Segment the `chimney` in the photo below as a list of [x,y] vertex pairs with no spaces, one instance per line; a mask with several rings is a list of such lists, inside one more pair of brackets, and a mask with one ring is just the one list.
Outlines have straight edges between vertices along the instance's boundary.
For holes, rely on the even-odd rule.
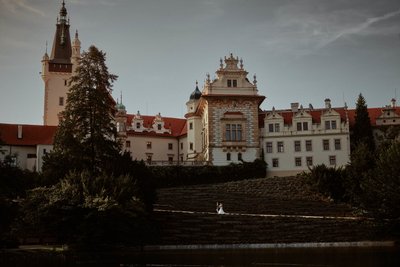
[[331,107],[331,100],[328,98],[326,98],[325,101],[325,107],[326,109],[330,109]]
[[18,129],[17,136],[18,139],[22,139],[23,134],[22,129],[22,125],[18,125]]
[[298,113],[299,103],[297,102],[295,103],[291,103],[291,108],[292,112],[296,113],[297,111]]

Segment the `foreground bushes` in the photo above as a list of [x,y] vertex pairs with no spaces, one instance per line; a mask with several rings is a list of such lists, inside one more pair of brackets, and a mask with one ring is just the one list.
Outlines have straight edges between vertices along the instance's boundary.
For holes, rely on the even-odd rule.
[[342,201],[350,203],[368,212],[370,216],[381,219],[387,219],[400,221],[400,141],[392,141],[390,144],[380,147],[378,153],[374,154],[367,150],[365,145],[361,143],[353,152],[352,157],[352,162],[345,168],[330,168],[323,165],[315,166],[307,173],[301,174],[309,183],[320,192],[336,201]]
[[347,199],[345,184],[346,177],[346,173],[345,169],[341,168],[336,168],[328,167],[323,164],[314,167],[307,173],[303,173],[302,175],[313,188],[324,195],[336,201],[343,201]]
[[245,162],[238,164],[231,164],[227,166],[157,166],[149,167],[153,175],[153,184],[157,187],[169,187],[189,185],[215,183],[234,181],[255,178],[266,177],[266,163],[261,160],[255,160],[253,163]]
[[106,175],[100,175],[92,178],[86,171],[81,173],[72,173],[58,183],[50,187],[39,187],[30,191],[22,206],[22,214],[18,229],[20,238],[34,237],[51,238],[59,242],[76,246],[93,247],[122,244],[129,245],[140,245],[149,240],[150,234],[146,210],[143,199],[140,198],[138,193],[139,189],[135,179],[129,176],[110,177]]

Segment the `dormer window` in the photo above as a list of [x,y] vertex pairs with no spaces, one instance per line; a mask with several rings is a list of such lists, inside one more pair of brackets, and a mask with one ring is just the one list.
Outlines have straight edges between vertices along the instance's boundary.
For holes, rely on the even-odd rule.
[[141,127],[141,126],[140,122],[137,122],[136,125],[136,129],[140,129]]
[[237,87],[237,80],[233,79],[235,80],[228,79],[227,82],[227,87]]
[[161,124],[157,124],[157,129],[160,130],[162,129],[162,125]]

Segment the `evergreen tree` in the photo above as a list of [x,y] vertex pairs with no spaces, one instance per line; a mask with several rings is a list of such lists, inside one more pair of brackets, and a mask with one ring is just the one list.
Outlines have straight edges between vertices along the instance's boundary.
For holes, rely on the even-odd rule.
[[117,140],[117,131],[114,120],[114,101],[111,96],[112,83],[116,80],[117,76],[109,73],[105,61],[105,53],[98,50],[95,46],[91,46],[87,52],[83,52],[75,73],[71,78],[69,91],[65,111],[61,113],[60,123],[55,138],[53,151],[46,156],[43,168],[44,173],[53,176],[58,179],[63,178],[70,170],[87,170],[94,174],[99,172],[107,161],[112,160],[119,155],[120,150],[120,146]]
[[356,104],[355,121],[353,129],[352,140],[352,147],[353,149],[361,143],[365,143],[371,151],[375,151],[375,144],[373,136],[371,123],[365,99],[360,92]]
[[400,190],[399,192],[400,184],[400,141],[392,141],[389,146],[382,148],[377,159],[376,166],[373,171],[369,173],[366,179],[362,181],[361,186],[363,190],[363,203],[364,207],[377,217],[400,220]]

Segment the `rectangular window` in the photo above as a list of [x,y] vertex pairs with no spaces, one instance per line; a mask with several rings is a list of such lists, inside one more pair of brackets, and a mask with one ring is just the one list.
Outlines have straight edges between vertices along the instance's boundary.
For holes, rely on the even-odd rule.
[[269,128],[269,132],[274,132],[274,125],[273,124],[269,124],[268,126]]
[[140,122],[137,122],[136,124],[136,128],[139,129],[141,128],[141,126]]
[[152,147],[152,142],[148,141],[147,140],[146,147],[147,145],[147,149],[151,149]]
[[299,166],[303,165],[301,163],[301,157],[296,157],[295,160],[295,166],[299,167]]
[[232,87],[232,80],[229,80],[228,78],[227,83],[227,87]]
[[183,143],[181,141],[180,146],[181,150],[183,150]]
[[233,80],[233,87],[237,87],[237,80]]
[[275,132],[280,132],[280,124],[279,123],[275,123]]
[[329,161],[330,165],[336,165],[336,156],[329,156]]
[[173,149],[173,144],[172,143],[168,143],[168,149],[171,150]]
[[325,129],[328,130],[330,129],[330,121],[325,121]]
[[152,155],[147,155],[147,160],[146,158],[147,162],[147,163],[151,164],[152,159]]
[[336,129],[337,127],[337,125],[336,120],[332,120],[334,121],[331,121],[331,129]]
[[297,131],[301,131],[302,129],[302,123],[301,122],[297,122]]
[[279,167],[279,159],[277,158],[273,158],[272,161],[272,166],[275,168]]
[[191,151],[192,149],[193,151],[193,143],[190,143],[189,147]]
[[242,139],[242,125],[240,124],[226,124],[225,127],[225,141],[241,141]]
[[228,124],[226,126],[226,133],[225,137],[226,141],[230,141],[231,139],[231,128],[230,126],[232,125]]
[[273,152],[272,143],[273,142],[267,142],[266,145],[266,153],[272,153]]
[[236,124],[232,124],[231,127],[231,140],[237,140],[236,133]]
[[239,152],[238,155],[238,161],[242,161],[242,153]]
[[162,129],[162,125],[161,124],[157,124],[157,129],[160,130]]
[[231,154],[228,152],[226,155],[226,159],[227,161],[231,161]]
[[282,142],[277,142],[277,151],[280,152],[284,152],[284,143]]
[[329,149],[329,140],[328,139],[324,139],[323,142],[323,149],[324,151],[328,151]]
[[193,128],[193,123],[191,121],[189,124],[189,129],[192,130]]
[[294,141],[294,148],[295,152],[300,152],[301,150],[301,141]]
[[303,122],[303,131],[308,131],[308,122]]
[[168,160],[169,164],[172,164],[173,162],[173,157],[172,156],[168,156]]
[[131,147],[131,143],[128,139],[126,142],[126,146],[125,144],[126,148],[130,148]]
[[312,166],[313,164],[313,158],[311,157],[306,157],[306,162],[307,166]]
[[241,141],[242,139],[242,126],[243,125],[239,124],[237,126],[237,140]]
[[312,140],[307,140],[305,141],[306,143],[306,151],[312,151]]
[[67,80],[64,80],[64,85],[67,86]]
[[64,97],[59,97],[59,106],[64,106]]
[[341,139],[335,139],[334,142],[335,146],[335,150],[341,150]]

